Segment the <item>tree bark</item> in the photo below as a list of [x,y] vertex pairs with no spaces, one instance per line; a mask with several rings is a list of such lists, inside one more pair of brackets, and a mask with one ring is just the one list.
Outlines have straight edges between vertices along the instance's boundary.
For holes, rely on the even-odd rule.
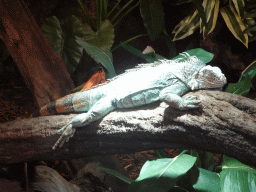
[[7,48],[17,65],[25,81],[27,86],[33,94],[39,106],[40,107],[65,95],[69,94],[74,87],[73,83],[67,70],[63,59],[56,53],[49,43],[46,37],[41,30],[27,6],[22,0],[0,0],[0,38],[4,41]]
[[52,147],[61,134],[55,132],[77,115],[63,115],[44,117],[39,117],[31,119],[18,120],[0,125],[0,164],[25,161],[59,159],[71,159],[89,156],[137,152],[151,149],[174,148],[192,148],[224,154],[235,158],[249,165],[255,166],[256,152],[256,101],[240,96],[218,91],[199,91],[186,94],[185,96],[192,95],[202,100],[199,108],[185,111],[178,111],[169,108],[167,104],[158,102],[148,105],[134,108],[118,110],[110,113],[101,120],[95,122],[82,128],[78,128],[73,138],[61,148],[53,151]]

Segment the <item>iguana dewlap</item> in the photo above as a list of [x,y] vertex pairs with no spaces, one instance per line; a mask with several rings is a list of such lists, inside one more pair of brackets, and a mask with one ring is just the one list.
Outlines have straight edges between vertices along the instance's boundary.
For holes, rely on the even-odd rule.
[[61,129],[62,135],[53,147],[53,149],[60,147],[74,135],[76,127],[84,126],[101,118],[111,111],[117,108],[126,108],[148,104],[160,100],[170,104],[170,106],[177,109],[184,110],[198,107],[200,101],[193,97],[188,97],[184,99],[181,96],[185,93],[191,90],[217,88],[221,89],[226,83],[226,79],[224,75],[218,67],[214,67],[207,65],[196,57],[184,53],[185,59],[167,60],[163,60],[149,64],[142,64],[135,68],[127,71],[123,74],[116,77],[100,85],[85,91],[75,93],[59,99],[52,103],[41,108],[39,112],[32,114],[35,116],[50,115],[63,113],[82,112]]

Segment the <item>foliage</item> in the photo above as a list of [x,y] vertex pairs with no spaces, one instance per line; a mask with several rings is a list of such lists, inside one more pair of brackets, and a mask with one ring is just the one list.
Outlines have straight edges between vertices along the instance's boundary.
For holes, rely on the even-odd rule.
[[247,96],[252,86],[252,83],[256,74],[256,61],[253,61],[242,73],[242,74],[238,82],[236,83],[230,83],[226,89],[225,91],[231,93],[240,95],[245,96]]
[[93,32],[89,26],[83,25],[81,21],[75,16],[71,16],[60,22],[55,16],[48,18],[42,28],[43,31],[47,37],[50,43],[58,54],[63,58],[67,66],[68,71],[71,73],[77,68],[83,53],[83,49],[85,49],[89,55],[97,61],[101,63],[108,71],[109,77],[112,77],[116,75],[113,66],[112,59],[112,55],[110,49],[114,41],[114,31],[111,23],[107,20],[101,23],[100,27],[97,33]]
[[74,16],[69,17],[63,21],[61,23],[55,16],[51,16],[53,17],[48,18],[42,27],[42,31],[46,36],[48,40],[53,47],[57,54],[59,54],[63,59],[67,65],[67,68],[70,73],[74,72],[74,71],[78,64],[82,55],[82,50],[83,52],[82,46],[81,46],[77,43],[75,38],[76,36],[81,37],[83,36],[82,28],[82,24],[80,20]]
[[200,30],[203,34],[204,38],[215,28],[219,12],[223,18],[227,26],[234,36],[240,41],[248,48],[248,42],[254,41],[256,38],[256,26],[255,22],[256,16],[256,1],[234,0],[198,0],[180,0],[180,3],[184,2],[188,3],[193,3],[196,8],[193,14],[188,16],[181,21],[175,28],[172,33],[174,33],[174,41],[184,38],[190,35],[197,29],[200,27]]
[[144,22],[144,26],[145,26],[151,39],[154,40],[163,32],[163,34],[169,48],[169,54],[172,58],[173,57],[177,55],[174,43],[170,36],[168,34],[165,28],[164,21],[164,11],[162,5],[162,1],[160,0],[140,0],[140,5],[141,15]]
[[[160,59],[166,59],[162,56],[157,54],[155,54],[155,52],[151,47],[152,51],[152,52],[145,54],[141,53],[141,51],[131,46],[132,45],[122,43],[121,46],[127,50],[138,56],[143,58],[149,62],[150,63],[151,63]],[[210,62],[212,60],[214,56],[213,54],[206,51],[200,48],[195,48],[197,49],[192,49],[185,52],[187,53],[191,56],[196,56],[200,59],[206,63]],[[180,58],[185,58],[181,55],[175,56],[177,57],[172,58],[172,60]]]
[[119,10],[116,14],[113,14],[115,10],[119,5],[121,1],[119,0],[109,13],[108,10],[108,1],[102,1],[96,0],[94,3],[95,10],[92,11],[96,13],[94,16],[84,5],[81,0],[77,0],[83,13],[86,20],[86,24],[82,24],[82,22],[76,17],[72,15],[68,17],[64,20],[60,21],[54,16],[48,18],[44,25],[43,24],[42,29],[51,44],[55,50],[64,60],[70,73],[73,73],[78,66],[83,53],[83,49],[97,62],[102,64],[108,71],[107,76],[108,78],[112,78],[116,75],[115,71],[113,67],[113,61],[112,57],[111,48],[114,42],[114,27],[120,22],[122,18],[126,15],[134,8],[139,5],[139,2],[131,6],[128,6],[135,0],[131,0],[122,7]]
[[162,5],[161,0],[140,0],[141,15],[144,21],[144,24],[147,29],[150,36],[153,40],[156,39],[163,30],[164,28],[164,13]]
[[198,160],[198,157],[194,157],[190,155],[184,154],[188,151],[183,151],[180,155],[174,158],[164,158],[146,162],[141,169],[139,177],[136,180],[131,182],[129,178],[116,171],[99,166],[98,169],[104,172],[115,176],[130,184],[128,190],[129,191],[143,192],[149,191],[153,192],[177,191],[185,191],[183,192],[194,191],[218,192],[222,191],[229,192],[238,191],[256,191],[256,170],[249,166],[245,165],[234,159],[224,156],[224,159],[221,172],[219,173],[213,172],[199,167],[195,165],[196,160]]
[[235,159],[226,156],[225,155],[223,159],[222,172],[220,172],[220,178],[221,190],[224,191],[237,191],[238,188],[239,190],[240,191],[256,191],[256,172],[255,168],[245,165]]
[[112,62],[113,63],[112,55],[110,51],[108,50],[103,50],[97,47],[92,45],[93,44],[88,43],[81,38],[80,37],[76,37],[76,39],[77,43],[83,47],[89,55],[91,55],[92,58],[99,63],[101,63],[107,70],[110,78],[115,76],[116,75],[114,69]]
[[129,185],[128,192],[139,191],[137,192],[150,191],[167,191],[176,185],[177,182],[183,177],[187,174],[187,173],[193,166],[196,160],[196,158],[189,155],[184,154],[178,156],[174,158],[164,158],[146,162],[141,169],[139,177]]

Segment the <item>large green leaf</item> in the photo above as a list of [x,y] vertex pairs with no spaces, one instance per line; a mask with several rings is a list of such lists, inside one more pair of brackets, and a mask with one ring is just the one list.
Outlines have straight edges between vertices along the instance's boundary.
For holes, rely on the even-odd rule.
[[77,42],[76,44],[75,36],[82,36],[82,24],[79,19],[74,16],[69,17],[64,21],[60,24],[59,20],[54,16],[53,16],[49,18],[48,18],[45,23],[42,27],[42,30],[53,47],[56,52],[63,58],[66,64],[67,68],[70,73],[74,72],[75,69],[79,63],[80,60],[82,55],[82,48]]
[[106,21],[102,21],[97,32],[94,32],[89,25],[83,25],[83,32],[84,34],[83,39],[90,44],[95,46],[105,51],[110,51],[110,49],[112,46],[114,42],[114,28],[109,20],[104,20]]
[[215,192],[219,192],[221,191],[220,184],[220,179],[217,173],[213,172],[200,168],[198,168],[199,170],[199,176],[196,183],[193,185],[194,189],[198,190],[199,191]]
[[110,51],[106,50],[107,51],[102,50],[99,48],[84,41],[83,38],[77,37],[76,38],[76,42],[83,47],[88,54],[97,62],[100,63],[106,68],[108,72],[107,74],[107,78],[111,78],[115,76],[116,76],[116,74],[113,65],[112,53]]
[[251,81],[249,76],[244,76],[242,80],[237,83],[229,83],[225,91],[226,92],[243,96],[247,96],[249,92],[251,87],[252,87]]
[[252,87],[252,83],[251,83],[254,78],[255,78],[256,74],[256,61],[254,61],[243,71],[241,76],[238,82],[239,83],[230,83],[226,89],[225,91],[231,93],[240,95],[245,96],[247,96],[249,92],[251,87]]
[[188,16],[181,21],[180,22],[179,24],[175,26],[174,30],[171,32],[175,34],[173,40],[174,41],[182,39],[194,33],[195,30],[198,29],[199,25],[199,19],[198,10],[195,10],[195,11],[192,16]]
[[247,47],[248,47],[248,35],[242,32],[245,30],[245,27],[241,18],[236,12],[233,6],[225,6],[220,9],[221,14],[224,19],[227,26],[234,36],[240,41]]
[[147,161],[143,166],[140,173],[139,177],[133,182],[129,185],[128,192],[142,192],[146,191],[155,192],[164,192],[175,186],[176,182],[182,178],[192,167],[194,164],[196,160],[196,158],[189,155],[184,154],[179,156],[175,158],[164,158],[151,161]]
[[243,164],[235,159],[225,156],[224,155],[223,161],[222,172],[221,170],[220,177],[221,191],[228,192],[235,192],[233,191],[240,192],[249,192],[256,191],[256,171],[254,168],[247,165]]
[[157,38],[159,34],[163,31],[164,27],[164,14],[161,0],[140,0],[140,7],[141,15],[143,19],[145,27],[146,27],[149,34],[152,39],[153,40]]

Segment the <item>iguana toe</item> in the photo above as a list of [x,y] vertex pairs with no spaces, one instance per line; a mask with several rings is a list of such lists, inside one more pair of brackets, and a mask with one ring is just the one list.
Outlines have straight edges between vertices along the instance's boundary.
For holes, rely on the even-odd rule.
[[73,137],[74,134],[76,130],[72,125],[73,124],[68,124],[70,125],[65,126],[60,130],[57,132],[61,131],[62,133],[62,134],[58,140],[57,141],[52,148],[54,151],[57,147],[61,148],[65,142],[68,142],[69,138]]

